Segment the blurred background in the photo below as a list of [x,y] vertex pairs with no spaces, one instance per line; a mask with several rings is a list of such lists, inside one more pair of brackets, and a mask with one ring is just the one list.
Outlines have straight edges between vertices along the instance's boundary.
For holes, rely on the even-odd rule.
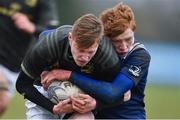
[[[137,25],[137,30],[135,34],[137,39],[141,40],[146,46],[146,47],[150,52],[152,58],[148,77],[148,81],[146,89],[145,104],[146,102],[147,119],[180,119],[180,56],[180,4],[180,0],[57,0],[59,10],[61,25],[66,24],[73,24],[74,21],[82,15],[88,13],[93,13],[98,16],[103,10],[113,6],[122,1],[132,7],[133,11],[134,9]],[[21,119],[25,118],[25,113],[24,102],[23,98],[17,94],[3,118],[4,119],[8,118],[9,119]]]

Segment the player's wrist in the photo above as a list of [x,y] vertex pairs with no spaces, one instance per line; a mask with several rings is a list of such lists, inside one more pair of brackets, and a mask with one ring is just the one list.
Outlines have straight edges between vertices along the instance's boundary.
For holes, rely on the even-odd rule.
[[70,76],[68,80],[69,81],[73,83],[75,83],[75,77],[77,74],[77,72],[73,71],[72,70]]

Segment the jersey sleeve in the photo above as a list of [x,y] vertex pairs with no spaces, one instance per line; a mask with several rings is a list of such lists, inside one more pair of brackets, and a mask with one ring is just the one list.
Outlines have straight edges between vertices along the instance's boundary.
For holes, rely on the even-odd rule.
[[132,88],[134,83],[128,77],[121,73],[118,74],[115,79],[112,80],[112,82],[107,82],[103,80],[98,80],[87,77],[81,74],[76,72],[72,72],[71,76],[69,80],[83,90],[84,92],[89,94],[95,98],[98,99],[107,104],[111,104],[118,103],[122,100],[121,98],[123,97],[124,93],[128,91],[128,90]]
[[56,62],[57,54],[54,54],[57,52],[54,52],[56,47],[55,46],[56,44],[51,43],[55,40],[48,39],[52,37],[53,35],[53,30],[51,31],[45,31],[40,34],[38,43],[28,51],[21,65],[21,67],[24,73],[25,73],[30,77],[34,79],[40,77],[40,75],[44,70],[48,69],[48,67],[52,64]]
[[121,72],[122,73],[128,77],[130,77],[128,78],[134,81],[132,82],[134,82],[136,86],[140,80],[145,76],[148,74],[148,70],[150,61],[151,58],[149,53],[143,48],[139,49],[137,49],[130,53],[132,54],[128,55],[124,62],[123,62],[124,64],[122,69]]

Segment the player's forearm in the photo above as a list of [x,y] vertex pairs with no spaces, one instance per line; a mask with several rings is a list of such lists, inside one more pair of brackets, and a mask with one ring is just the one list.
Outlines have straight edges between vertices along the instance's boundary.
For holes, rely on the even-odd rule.
[[134,84],[132,80],[131,80],[127,77],[124,74],[120,73],[119,74],[110,84],[110,82],[106,82],[98,80],[95,80],[74,72],[71,76],[70,81],[75,84],[88,94],[92,95],[94,98],[99,99],[104,102],[110,104],[115,103],[120,101],[124,94],[126,92],[130,89],[131,89]]
[[42,107],[53,113],[53,108],[55,104],[53,104],[50,100],[45,97],[40,93],[38,91],[33,85],[34,80],[29,77],[24,73],[21,71],[16,83],[16,88],[19,93],[29,100]]

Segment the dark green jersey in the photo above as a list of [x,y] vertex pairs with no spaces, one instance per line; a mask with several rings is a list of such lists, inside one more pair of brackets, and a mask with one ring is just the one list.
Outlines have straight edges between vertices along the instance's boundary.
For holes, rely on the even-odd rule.
[[[39,33],[40,33],[45,30],[51,28],[55,28],[59,25],[58,20],[58,15],[56,6],[54,0],[0,0],[0,64],[4,66],[10,70],[14,72],[19,72],[20,66],[21,63],[30,44],[32,40],[32,37],[38,37]],[[29,34],[19,29],[18,28],[15,24],[15,22],[12,18],[15,12],[19,12],[27,16],[30,21],[34,24],[36,29],[34,34],[32,35]]]
[[112,79],[117,73],[120,69],[120,65],[119,59],[112,45],[108,39],[104,37],[102,38],[99,46],[97,51],[95,55],[91,60],[86,66],[82,67],[77,66],[72,56],[69,43],[68,37],[68,33],[72,30],[72,26],[68,25],[66,25],[58,28],[54,30],[48,31],[41,33],[39,42],[30,50],[28,52],[21,66],[23,71],[30,77],[34,79],[35,79],[39,78],[42,71],[46,70],[50,70],[56,68],[66,69],[72,71],[81,72],[89,76],[97,79],[99,78],[103,78],[106,80],[112,80]]

